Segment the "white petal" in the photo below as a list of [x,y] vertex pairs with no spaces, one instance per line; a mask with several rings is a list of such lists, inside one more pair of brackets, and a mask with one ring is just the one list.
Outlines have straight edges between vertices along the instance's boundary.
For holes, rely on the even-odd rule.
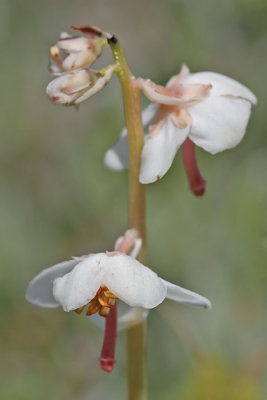
[[167,288],[167,298],[174,301],[184,304],[189,304],[198,306],[202,306],[205,308],[211,308],[211,302],[206,298],[196,293],[178,286],[171,283],[162,279]]
[[76,260],[69,260],[55,265],[49,268],[42,270],[29,284],[26,291],[26,299],[31,303],[37,306],[47,308],[53,308],[60,307],[58,303],[55,299],[53,295],[53,281],[57,278],[62,276],[70,272],[75,266],[79,262]]
[[192,84],[198,83],[203,84],[212,84],[212,88],[210,92],[211,96],[226,96],[239,97],[247,100],[256,105],[257,99],[256,97],[248,88],[237,81],[231,78],[221,74],[213,72],[199,72],[192,74],[188,75],[182,82],[184,85],[185,83]]
[[76,93],[80,92],[87,88],[91,86],[94,81],[93,82],[93,77],[87,69],[83,69],[75,72],[71,74],[71,77],[66,80],[62,85],[61,90],[63,93],[70,94],[70,95]]
[[163,301],[166,295],[166,288],[158,276],[153,271],[146,267],[136,260],[124,254],[120,254],[116,255],[110,256],[107,255],[102,258],[101,262],[104,272],[102,284],[108,287],[110,291],[127,304],[133,307],[154,308]]
[[[149,311],[146,309],[139,307],[131,307],[121,301],[117,301],[117,330],[120,331],[124,330],[140,323],[146,319],[148,315]],[[101,329],[105,330],[105,318],[102,317],[97,313],[87,317],[90,322]]]
[[238,98],[220,97],[207,97],[206,99],[199,103],[188,108],[188,110],[192,118],[192,125],[189,137],[195,144],[203,148],[207,151],[213,154],[235,147],[242,139],[245,133],[251,109],[251,104],[249,101]]
[[65,58],[62,63],[62,67],[63,71],[68,71],[69,73],[71,69],[72,71],[73,65],[74,63],[77,58],[77,54],[76,53],[72,53],[65,57]]
[[106,69],[104,76],[103,76],[96,80],[95,84],[87,91],[79,97],[78,97],[74,103],[75,104],[79,104],[95,94],[104,88],[108,83],[111,78],[115,68],[117,67],[113,66],[113,65]]
[[64,38],[60,39],[57,43],[60,48],[66,51],[71,52],[78,52],[88,50],[89,47],[90,49],[91,42],[90,40],[84,37],[69,37],[71,36]]
[[152,136],[147,135],[142,153],[142,161],[139,181],[144,184],[151,183],[163,177],[169,169],[172,163],[177,151],[188,135],[190,127],[188,126],[180,130],[174,123],[170,115],[165,120],[163,125],[159,132]]
[[121,132],[120,136],[118,140],[111,148],[106,151],[104,158],[104,165],[111,170],[116,171],[121,171],[128,168],[129,159],[128,158],[128,147],[127,130],[125,127]]
[[67,94],[61,91],[62,86],[64,85],[69,78],[72,78],[73,74],[65,74],[51,81],[48,85],[46,89],[46,91],[49,97],[56,103],[65,105],[69,105],[73,103],[77,96],[77,93],[71,94]]
[[138,324],[142,322],[147,318],[149,311],[150,310],[140,307],[131,307],[126,304],[122,302],[118,302],[118,331],[122,330],[127,329]]
[[91,254],[85,259],[77,264],[73,270],[69,273],[60,278],[56,279],[54,282],[53,294],[58,303],[63,307],[64,311],[70,311],[83,306],[90,302],[95,296],[101,284],[103,272],[100,266],[102,258],[107,256],[103,253],[98,253],[96,254]]
[[[105,154],[104,159],[104,163],[106,167],[112,170],[116,171],[120,171],[128,168],[128,149],[127,130],[125,127],[121,132],[120,136],[118,140]],[[143,110],[142,115],[142,121],[144,126],[150,124],[154,118],[158,110],[158,105],[154,104],[151,104]]]

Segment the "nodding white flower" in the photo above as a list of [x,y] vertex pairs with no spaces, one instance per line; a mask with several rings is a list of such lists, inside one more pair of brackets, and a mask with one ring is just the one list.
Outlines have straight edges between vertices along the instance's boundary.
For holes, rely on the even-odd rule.
[[[136,83],[153,103],[144,110],[142,116],[145,127],[145,141],[142,153],[142,161],[139,181],[145,184],[154,182],[164,176],[169,169],[179,148],[185,141],[188,145],[185,151],[185,163],[191,186],[201,182],[194,158],[194,144],[213,154],[235,147],[243,138],[249,118],[252,104],[256,104],[257,100],[254,94],[246,87],[240,83],[226,76],[212,72],[190,73],[188,68],[184,65],[179,74],[171,78],[165,87],[159,86],[148,80],[137,79]],[[127,131],[124,128],[117,143],[106,152],[104,162],[107,167],[114,170],[120,170],[128,168]]]
[[[94,324],[105,328],[104,340],[100,359],[100,367],[107,372],[111,372],[115,362],[114,358],[117,326],[119,330],[133,326],[143,321],[147,316],[149,310],[159,305],[166,298],[182,303],[195,305],[210,308],[212,303],[204,297],[159,278],[152,270],[143,265],[132,257],[117,251],[113,252],[92,254],[57,264],[44,270],[29,283],[26,293],[26,299],[31,303],[38,306],[48,308],[62,307],[64,311],[75,311],[79,314],[85,312]],[[127,231],[124,237],[125,241],[120,246],[121,238],[117,241],[117,246],[131,247],[132,231]],[[137,238],[131,251],[136,253],[141,245]]]
[[90,67],[89,66],[101,55],[103,47],[108,43],[103,32],[97,28],[89,26],[84,26],[80,27],[72,27],[73,30],[78,31],[86,36],[74,36],[64,32],[60,34],[60,38],[55,45],[50,46],[50,61],[49,68],[52,73],[57,75],[62,72],[69,72],[77,69]]
[[97,312],[105,317],[117,298],[130,307],[136,307],[149,310],[159,305],[166,298],[182,303],[195,305],[210,308],[210,302],[204,297],[159,278],[157,274],[134,258],[120,252],[119,251],[93,254],[60,263],[44,270],[31,281],[26,292],[26,299],[31,303],[41,307],[52,308],[61,306],[64,311],[85,311],[89,316]]
[[94,71],[86,68],[77,70],[63,74],[49,83],[46,90],[48,95],[53,102],[64,105],[77,105],[86,100],[104,88],[111,78],[115,68],[115,65],[111,65],[100,71]]

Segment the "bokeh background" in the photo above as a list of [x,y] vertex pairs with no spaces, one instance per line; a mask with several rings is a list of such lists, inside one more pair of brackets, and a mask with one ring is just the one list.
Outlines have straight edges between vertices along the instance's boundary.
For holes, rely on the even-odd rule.
[[[148,186],[148,264],[163,277],[209,297],[213,303],[213,309],[209,312],[167,302],[149,314],[147,340],[148,398],[170,400],[257,400],[265,398],[264,376],[266,356],[264,342],[264,292],[267,251],[267,149],[266,120],[267,4],[265,0],[134,0],[86,0],[0,0],[1,87],[0,128],[0,252],[1,256],[0,319],[0,398],[4,400],[85,400],[126,399],[124,348],[124,333],[118,335],[117,362],[112,375],[100,371],[97,361],[102,343],[102,333],[82,316],[57,310],[38,309],[23,300],[27,282],[43,268],[76,255],[112,249],[114,241],[127,227],[127,173],[114,173],[105,169],[102,162],[105,151],[116,139],[124,124],[120,87],[115,76],[107,88],[76,110],[52,104],[46,96],[45,88],[50,78],[47,70],[48,48],[70,25],[94,24],[119,36],[134,75],[150,78],[162,84],[186,62],[193,71],[210,70],[226,74],[244,83],[254,91],[259,101],[252,114],[245,139],[236,149],[212,156],[201,150],[197,153],[202,173],[208,181],[207,192],[203,198],[196,198],[189,192],[180,153],[166,177],[159,182]],[[104,65],[112,59],[107,48],[100,64]]]

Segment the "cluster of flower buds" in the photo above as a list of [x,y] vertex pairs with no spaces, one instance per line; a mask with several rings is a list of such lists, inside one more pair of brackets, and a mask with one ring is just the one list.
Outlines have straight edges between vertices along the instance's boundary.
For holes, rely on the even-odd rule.
[[56,43],[50,47],[50,57],[49,70],[56,78],[47,85],[47,94],[54,102],[64,105],[77,105],[104,88],[111,78],[116,66],[111,65],[97,71],[91,69],[90,67],[98,57],[102,54],[102,50],[107,44],[107,40],[109,34],[90,26],[82,26],[80,27],[72,27],[73,30],[78,31],[84,36],[73,36],[66,33],[61,33],[60,38]]

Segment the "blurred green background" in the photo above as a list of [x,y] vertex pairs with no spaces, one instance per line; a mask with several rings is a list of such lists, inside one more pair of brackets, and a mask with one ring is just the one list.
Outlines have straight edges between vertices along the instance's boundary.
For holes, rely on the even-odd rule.
[[[113,173],[104,168],[102,161],[106,149],[113,144],[124,124],[120,88],[115,76],[107,88],[81,106],[79,111],[52,104],[45,94],[45,88],[50,79],[47,68],[49,46],[71,25],[93,24],[118,34],[134,74],[150,78],[162,84],[186,62],[193,71],[210,70],[226,74],[246,84],[258,96],[259,102],[253,111],[245,139],[236,149],[212,156],[201,150],[197,153],[202,173],[209,183],[204,198],[196,198],[189,192],[180,154],[166,177],[159,182],[148,186],[148,264],[163,277],[209,297],[213,303],[213,309],[209,312],[167,302],[151,312],[148,321],[147,348],[148,390],[150,399],[211,400],[256,400],[265,398],[264,376],[266,356],[264,342],[264,291],[267,250],[267,148],[266,121],[267,4],[265,0],[148,0],[144,1],[110,0],[87,1],[79,0],[1,0],[0,13],[1,78],[0,221],[1,284],[0,293],[0,400],[86,400],[121,400],[126,398],[124,347],[124,334],[118,336],[117,362],[113,373],[108,375],[98,369],[98,361],[103,335],[82,316],[57,310],[43,310],[26,303],[24,294],[28,281],[43,268],[76,255],[112,249],[115,239],[125,231],[127,222],[127,173]],[[107,48],[101,62],[104,66],[111,58]]]

